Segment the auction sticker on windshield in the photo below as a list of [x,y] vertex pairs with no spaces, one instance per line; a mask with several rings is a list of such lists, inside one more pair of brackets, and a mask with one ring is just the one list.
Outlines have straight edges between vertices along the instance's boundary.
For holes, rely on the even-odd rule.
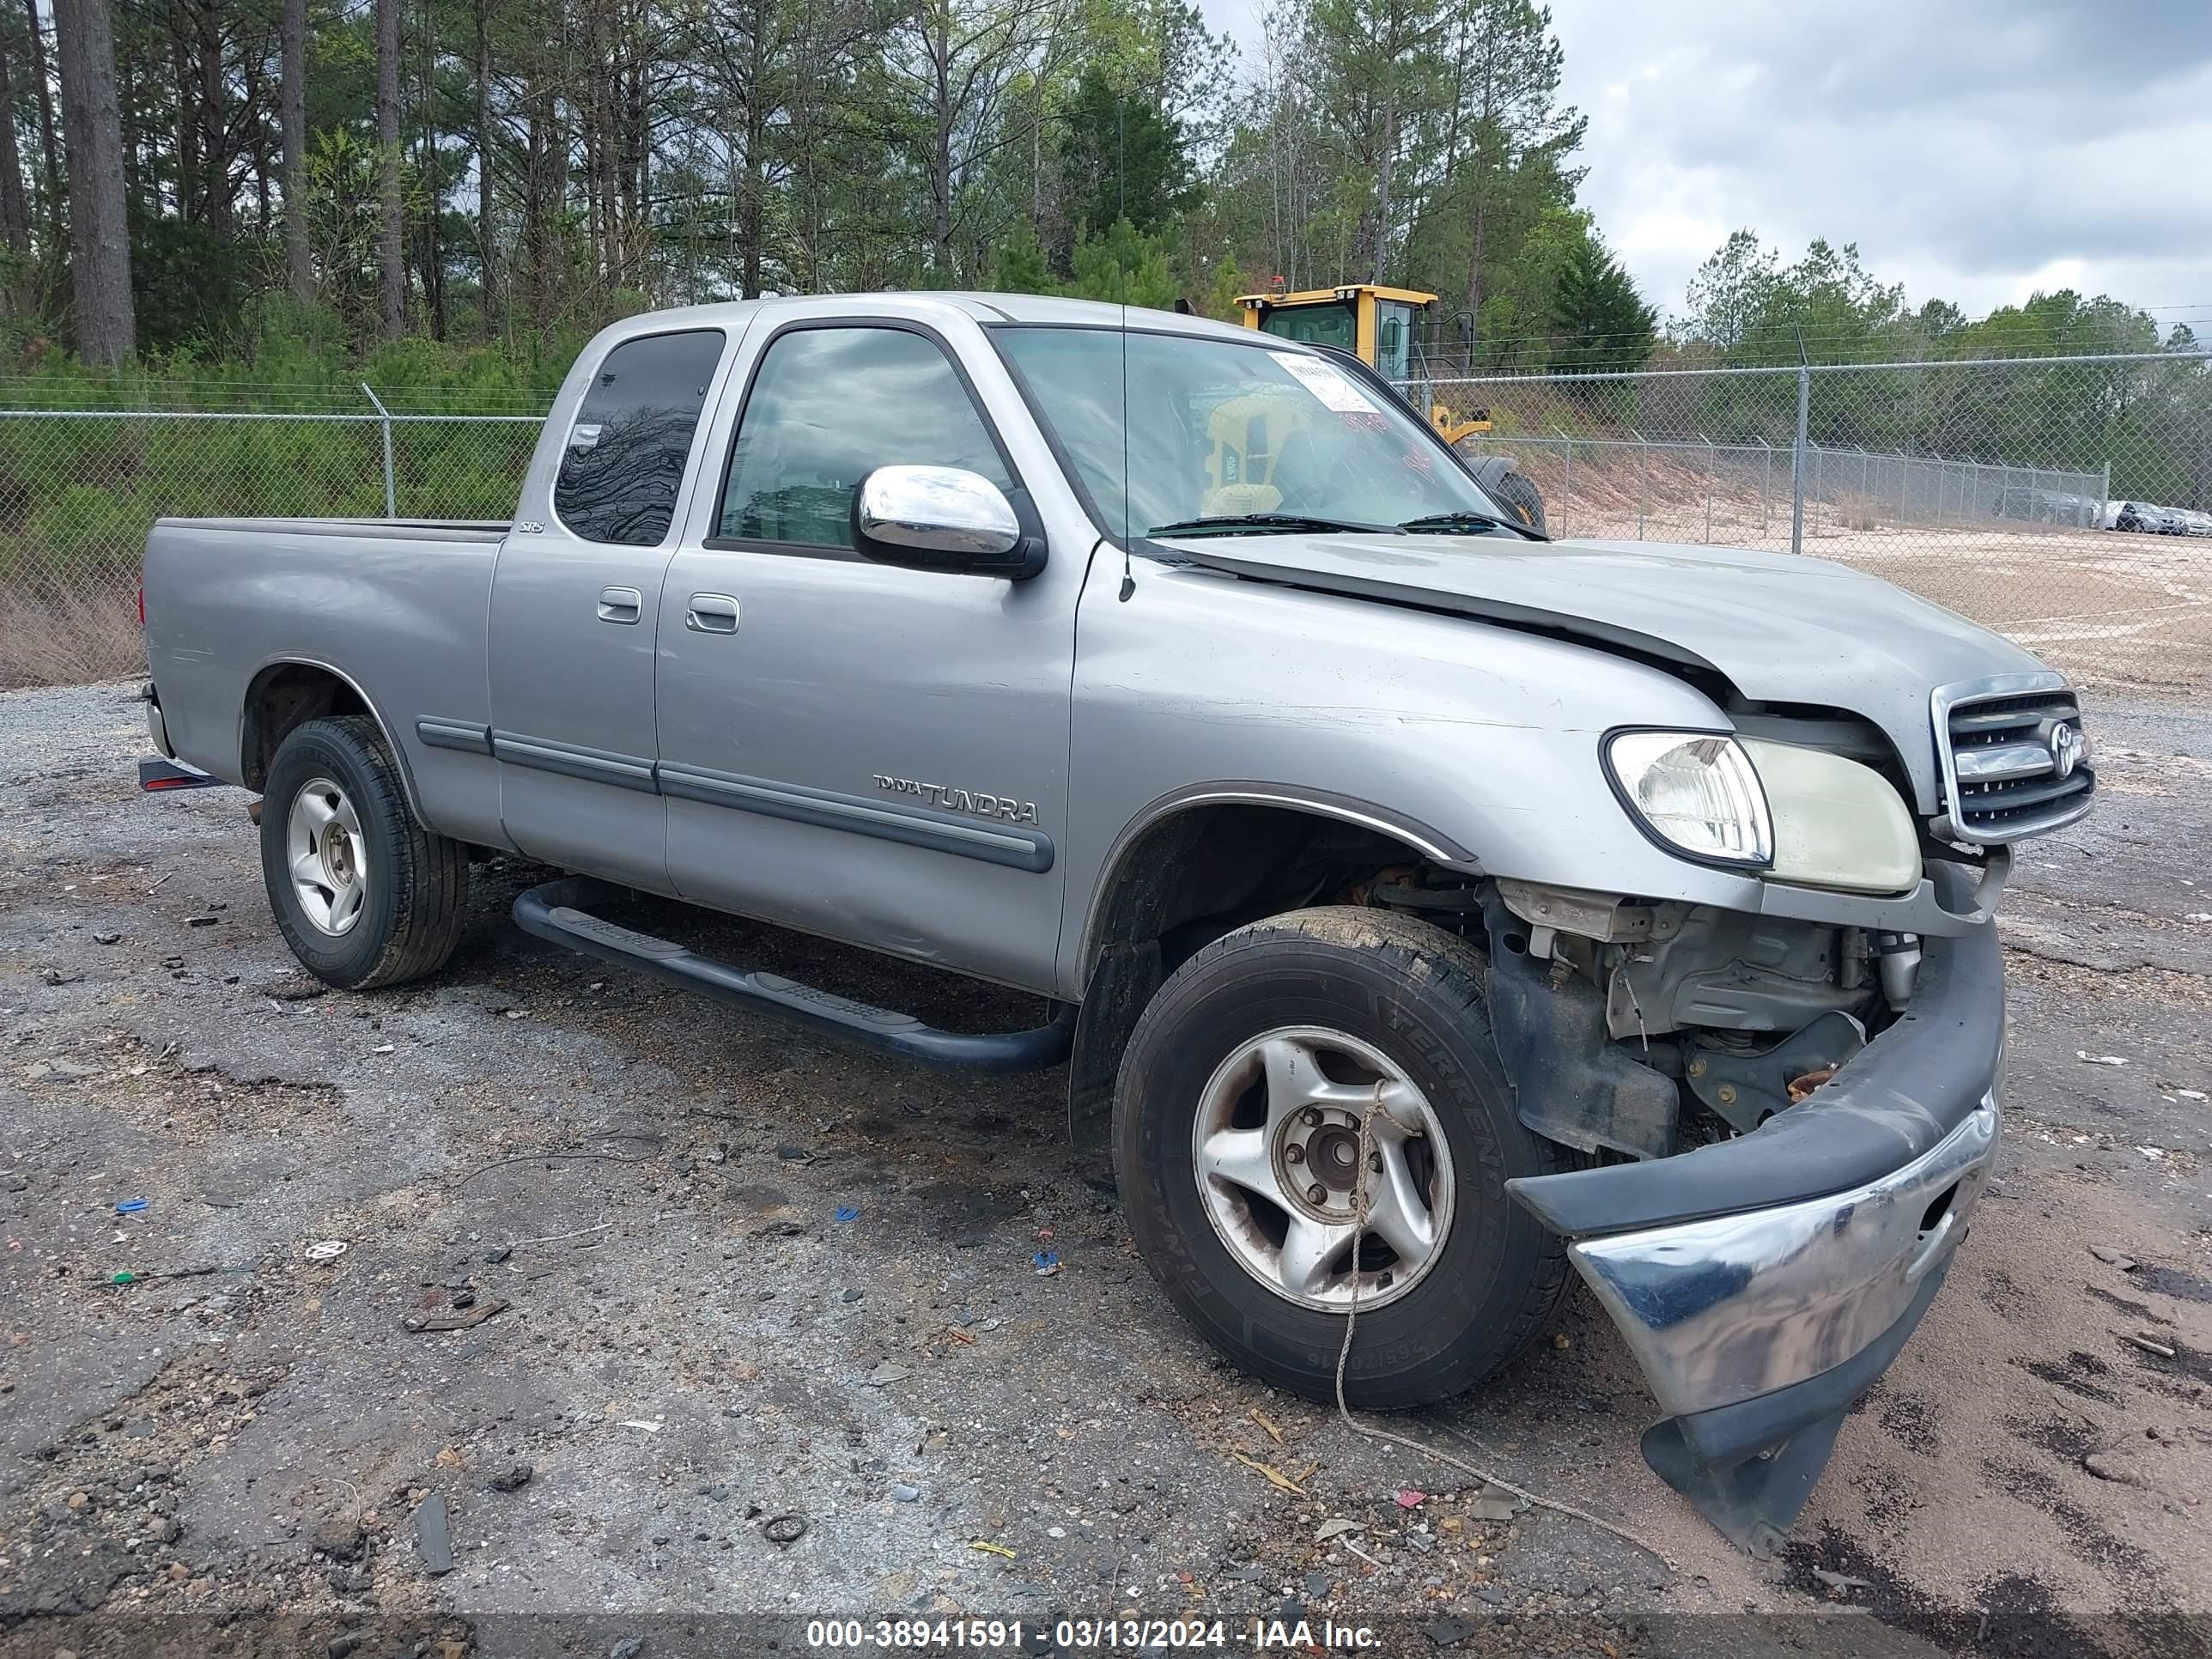
[[1350,414],[1372,414],[1379,412],[1374,404],[1339,368],[1318,357],[1300,354],[1271,351],[1269,355],[1332,411]]

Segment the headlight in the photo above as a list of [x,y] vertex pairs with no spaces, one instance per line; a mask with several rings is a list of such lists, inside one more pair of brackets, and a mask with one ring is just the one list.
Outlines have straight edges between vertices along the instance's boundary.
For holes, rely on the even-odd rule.
[[1751,760],[1736,738],[1722,734],[1633,731],[1613,736],[1606,746],[1606,761],[1628,805],[1657,837],[1694,858],[1748,866],[1765,867],[1773,854],[1773,831],[1765,796]]
[[1820,887],[1877,894],[1897,894],[1913,887],[1923,872],[1915,823],[1893,786],[1868,766],[1825,750],[1747,738],[1740,740],[1762,781],[1771,815],[1774,854],[1769,872],[1774,878]]

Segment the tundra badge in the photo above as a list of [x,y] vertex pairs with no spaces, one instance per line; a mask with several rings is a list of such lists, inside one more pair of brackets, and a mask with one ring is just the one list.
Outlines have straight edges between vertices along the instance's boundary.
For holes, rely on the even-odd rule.
[[1039,822],[1036,805],[1006,796],[878,774],[873,778],[879,789],[890,793],[917,796],[932,805],[949,811],[1020,823],[1036,823]]

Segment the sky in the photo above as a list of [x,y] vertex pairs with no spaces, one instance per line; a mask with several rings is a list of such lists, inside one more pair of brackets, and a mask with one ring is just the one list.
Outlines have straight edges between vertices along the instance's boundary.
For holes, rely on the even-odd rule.
[[[1866,266],[1883,281],[1904,283],[1909,305],[1942,297],[1974,315],[2062,286],[2120,299],[2212,335],[2212,0],[1553,0],[1553,25],[1565,53],[1563,97],[1588,116],[1580,198],[1648,299],[1676,315],[1694,270],[1736,228],[1749,226],[1790,260],[1815,236],[1857,244]],[[1254,58],[1266,0],[1200,0],[1209,18]]]

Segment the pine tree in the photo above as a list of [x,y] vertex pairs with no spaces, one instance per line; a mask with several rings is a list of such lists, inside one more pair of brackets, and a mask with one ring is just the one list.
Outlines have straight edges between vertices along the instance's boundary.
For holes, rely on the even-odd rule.
[[1586,232],[1573,243],[1556,278],[1550,321],[1553,333],[1563,337],[1553,354],[1556,365],[1568,368],[1616,371],[1638,368],[1650,358],[1655,344],[1656,313],[1639,295],[1632,281],[1594,233]]

